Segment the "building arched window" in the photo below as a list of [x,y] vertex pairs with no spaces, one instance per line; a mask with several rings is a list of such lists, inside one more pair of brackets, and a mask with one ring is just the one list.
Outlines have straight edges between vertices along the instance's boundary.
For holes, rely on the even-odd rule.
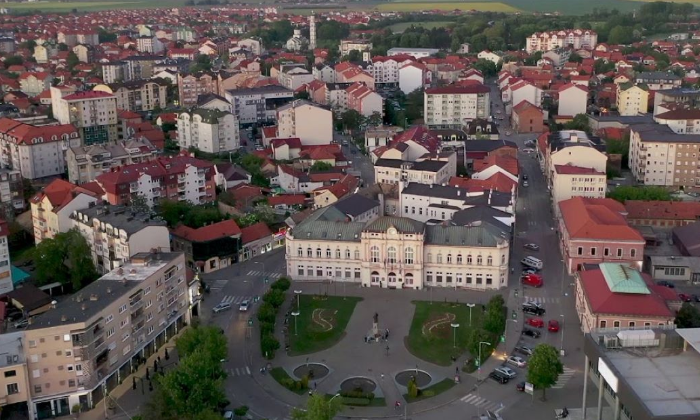
[[316,252],[316,256],[317,258],[321,258],[322,257],[322,253],[321,248],[317,248]]
[[303,251],[302,247],[298,247],[298,255],[299,257],[303,257]]
[[452,263],[452,256],[451,254],[447,254],[447,263],[450,264]]
[[372,246],[370,250],[370,252],[371,262],[372,262],[376,263],[380,261],[379,252],[379,248],[376,246]]
[[463,262],[463,258],[461,254],[458,254],[457,257],[457,264],[461,265]]
[[360,260],[360,252],[359,250],[355,250],[354,253],[354,259],[356,260]]
[[330,248],[327,248],[326,251],[326,258],[331,258],[332,254],[332,252]]
[[487,264],[488,266],[492,266],[493,264],[493,260],[492,256],[489,255],[487,258]]
[[501,265],[505,265],[506,261],[506,255],[504,254],[502,255],[501,256]]
[[393,263],[392,264],[397,262],[397,251],[395,247],[392,246],[387,249],[387,258],[389,263]]
[[341,252],[339,248],[337,248],[336,251],[336,259],[340,259],[341,257]]
[[437,254],[437,258],[436,262],[438,263],[442,263],[442,256],[441,254]]
[[483,263],[483,259],[481,255],[478,255],[477,258],[477,265],[482,265]]
[[433,254],[429,253],[427,255],[427,261],[428,263],[432,263],[432,255]]
[[346,249],[345,256],[345,258],[349,260],[351,257],[351,253],[349,249]]
[[414,262],[414,252],[412,247],[407,247],[404,252],[405,254],[405,259],[404,257],[405,263],[406,264],[413,264]]
[[310,248],[307,248],[307,257],[311,258],[312,256],[313,258],[313,253],[312,248],[308,247]]
[[379,283],[379,273],[375,271],[371,273],[371,283]]
[[469,254],[467,256],[467,265],[471,265],[473,262],[472,256],[473,255]]

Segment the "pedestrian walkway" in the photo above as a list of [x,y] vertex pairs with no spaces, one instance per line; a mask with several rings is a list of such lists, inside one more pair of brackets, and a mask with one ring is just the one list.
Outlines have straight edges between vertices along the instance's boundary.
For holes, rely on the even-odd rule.
[[253,300],[253,296],[238,296],[226,295],[222,298],[221,303],[239,304],[244,301],[248,301],[250,304]]
[[492,411],[496,414],[500,413],[505,407],[502,403],[491,402],[487,399],[476,394],[471,393],[459,399],[463,402],[474,406],[480,409]]
[[576,371],[573,369],[569,369],[571,368],[564,367],[563,369],[563,373],[559,375],[558,379],[554,386],[552,386],[552,389],[559,389],[564,388],[564,387],[573,376],[574,375]]
[[272,273],[261,271],[254,271],[252,270],[247,273],[248,276],[265,277],[269,279],[276,279],[283,276],[283,274],[279,273]]
[[228,369],[228,372],[229,376],[249,376],[251,375],[251,371],[248,365],[243,367],[239,367],[233,368]]
[[214,291],[218,291],[222,289],[227,285],[228,281],[229,280],[215,280],[211,286],[210,287],[211,290]]
[[545,303],[555,304],[559,303],[560,299],[559,297],[534,297],[526,296],[526,301],[535,303],[540,304],[547,304]]

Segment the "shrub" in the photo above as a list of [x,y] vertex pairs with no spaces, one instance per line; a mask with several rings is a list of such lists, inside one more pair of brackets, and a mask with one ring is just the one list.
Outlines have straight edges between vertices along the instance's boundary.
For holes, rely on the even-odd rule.
[[274,331],[274,325],[276,324],[269,322],[261,322],[260,327],[261,335],[263,336],[267,334],[272,334]]
[[422,395],[425,397],[431,397],[435,396],[435,391],[431,390],[426,390],[422,392]]
[[301,379],[301,383],[303,388],[305,389],[308,388],[309,380],[309,379],[308,375],[304,375]]
[[287,291],[291,286],[291,282],[289,278],[285,277],[280,277],[279,279],[272,283],[271,288],[271,289],[275,290],[279,290],[283,292]]
[[264,302],[259,308],[257,314],[258,319],[261,323],[265,323],[265,322],[274,324],[276,316],[277,311],[270,303]]
[[414,378],[412,378],[409,382],[407,388],[409,397],[414,398],[418,397],[418,388],[416,382]]
[[285,387],[289,389],[293,389],[295,385],[295,381],[293,379],[289,378],[284,378],[280,380],[280,383]]
[[235,409],[234,410],[234,414],[239,417],[244,417],[247,413],[249,411],[249,407],[248,407],[244,405]]
[[342,399],[343,404],[353,406],[367,406],[370,404],[371,400],[366,398],[363,398],[343,397],[343,401]]
[[263,297],[263,302],[270,304],[273,308],[277,309],[284,303],[285,297],[284,292],[276,289],[272,289],[266,293]]

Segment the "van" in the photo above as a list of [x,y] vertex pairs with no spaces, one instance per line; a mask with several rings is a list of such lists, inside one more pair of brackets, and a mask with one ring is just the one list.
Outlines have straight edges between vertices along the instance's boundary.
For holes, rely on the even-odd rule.
[[543,262],[539,259],[532,256],[527,256],[521,260],[521,264],[538,269],[542,269],[543,266]]

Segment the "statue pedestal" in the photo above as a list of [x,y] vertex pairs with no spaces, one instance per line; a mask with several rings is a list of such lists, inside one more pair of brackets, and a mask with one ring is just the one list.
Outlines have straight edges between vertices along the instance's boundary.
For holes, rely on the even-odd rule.
[[375,321],[373,324],[372,331],[372,337],[373,335],[376,339],[379,335],[379,332],[378,325]]

